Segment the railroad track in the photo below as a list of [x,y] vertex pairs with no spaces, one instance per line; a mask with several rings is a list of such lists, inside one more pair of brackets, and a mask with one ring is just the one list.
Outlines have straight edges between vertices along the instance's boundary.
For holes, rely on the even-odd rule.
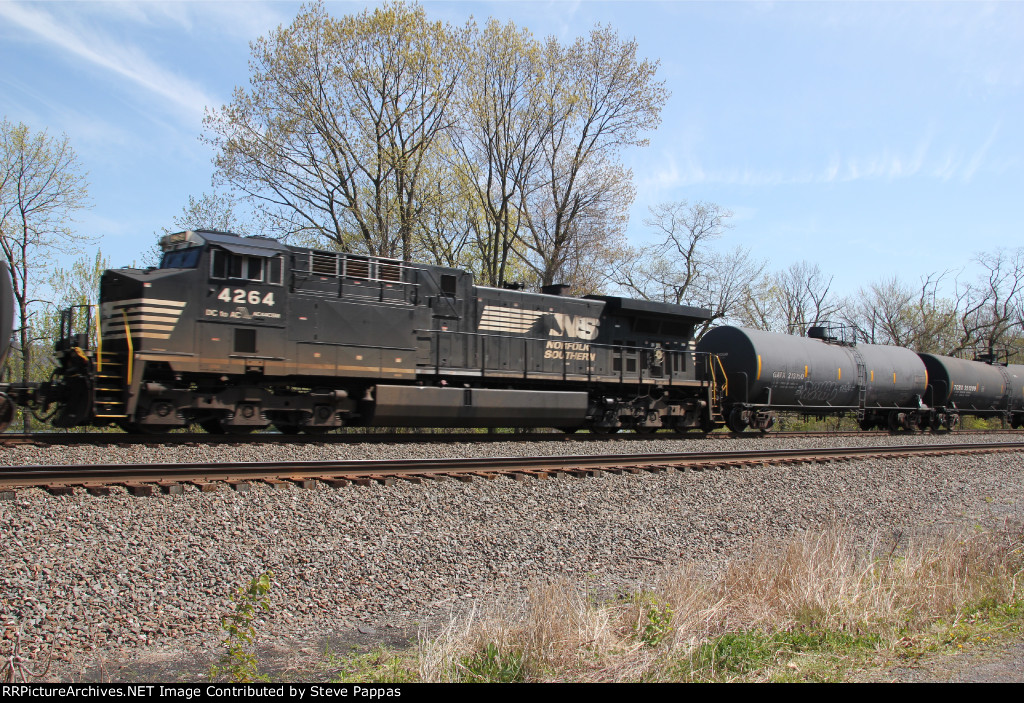
[[181,494],[187,484],[205,492],[228,486],[238,491],[248,491],[254,482],[315,488],[319,482],[331,487],[378,484],[391,485],[398,481],[417,483],[436,480],[492,480],[501,477],[523,480],[593,476],[596,472],[625,473],[719,470],[752,465],[779,465],[799,463],[820,463],[875,458],[898,458],[960,454],[982,454],[1024,451],[1024,442],[1005,443],[974,443],[954,445],[916,445],[612,455],[511,458],[430,459],[362,461],[254,462],[169,464],[117,464],[78,466],[36,466],[12,467],[0,473],[0,498],[15,498],[17,488],[40,487],[56,495],[69,495],[78,487],[97,495],[109,494],[111,486],[122,486],[136,496],[149,496],[161,493]]
[[[0,447],[31,446],[70,446],[81,445],[104,446],[142,446],[277,444],[391,444],[414,443],[489,443],[497,441],[526,442],[551,441],[584,441],[603,442],[611,439],[627,441],[641,441],[653,439],[705,439],[724,440],[740,438],[775,437],[786,438],[827,437],[914,436],[918,433],[892,433],[885,431],[854,431],[751,432],[742,433],[718,432],[705,434],[701,432],[681,433],[666,432],[648,433],[624,432],[614,434],[545,432],[513,433],[502,432],[414,433],[332,433],[320,435],[287,435],[272,433],[260,433],[245,435],[221,435],[202,433],[171,433],[166,435],[132,434],[117,432],[81,432],[7,433],[0,434]],[[1021,434],[1010,430],[957,430],[954,434],[961,436],[1012,434]],[[919,434],[941,435],[952,434],[944,431]]]

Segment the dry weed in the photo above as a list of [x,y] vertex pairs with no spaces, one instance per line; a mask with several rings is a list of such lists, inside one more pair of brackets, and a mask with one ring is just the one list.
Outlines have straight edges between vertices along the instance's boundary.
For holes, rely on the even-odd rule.
[[493,671],[511,672],[525,680],[663,680],[674,665],[726,633],[759,632],[833,632],[855,637],[868,634],[878,647],[894,647],[908,630],[923,631],[940,621],[954,622],[981,603],[1013,603],[1021,598],[1020,583],[1024,563],[1022,530],[1018,527],[902,545],[902,539],[877,539],[867,544],[853,542],[850,530],[837,526],[822,532],[801,534],[782,546],[762,545],[745,558],[728,563],[718,575],[709,577],[685,566],[665,574],[653,590],[627,596],[599,598],[578,585],[563,581],[537,586],[520,607],[501,606],[483,616],[477,613],[451,624],[439,637],[421,645],[420,662],[423,681],[466,680],[467,671],[480,679],[493,674],[477,671],[485,662]]

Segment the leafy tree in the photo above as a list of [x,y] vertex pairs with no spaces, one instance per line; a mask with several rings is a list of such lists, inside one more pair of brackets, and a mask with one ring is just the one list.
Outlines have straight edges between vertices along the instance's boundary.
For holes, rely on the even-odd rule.
[[452,96],[466,61],[462,34],[442,22],[428,22],[422,6],[394,3],[336,20],[328,16],[322,2],[304,8],[292,24],[254,42],[250,90],[236,89],[232,103],[207,114],[208,141],[219,150],[215,160],[219,180],[246,194],[280,234],[299,234],[322,240],[344,250],[361,250],[373,255],[411,257],[416,234],[423,229],[423,170],[433,146],[454,121]]
[[87,180],[67,137],[51,137],[46,131],[34,133],[24,124],[13,124],[5,119],[0,123],[0,248],[11,269],[18,327],[17,334],[22,381],[31,377],[33,346],[37,336],[33,331],[33,316],[40,310],[36,296],[37,272],[46,270],[57,254],[76,250],[83,240],[72,231],[72,215],[79,209],[87,206]]
[[470,220],[481,282],[488,285],[502,286],[524,223],[524,208],[531,188],[535,187],[545,126],[544,67],[540,45],[527,30],[491,19],[482,31],[474,29],[467,71],[459,89],[458,104],[462,116],[453,139],[453,168],[460,174],[467,208],[475,214]]
[[544,147],[541,152],[541,185],[527,190],[527,236],[522,239],[527,251],[526,260],[545,285],[554,283],[572,258],[592,248],[579,242],[596,243],[604,236],[619,238],[624,233],[628,209],[633,199],[632,174],[616,160],[622,148],[647,145],[646,135],[660,124],[660,112],[668,97],[664,83],[654,80],[659,63],[639,59],[636,41],[623,41],[611,27],[596,27],[586,39],[580,38],[565,48],[549,37],[545,47],[545,107]]
[[480,29],[472,22],[461,28],[428,20],[422,6],[399,2],[339,18],[330,18],[322,2],[303,8],[293,22],[252,43],[252,72],[248,88],[237,88],[230,104],[206,114],[206,139],[216,150],[216,182],[243,194],[266,219],[268,233],[292,236],[304,243],[409,260],[415,257],[472,269],[483,284],[498,285],[516,278],[543,285],[576,276],[577,288],[593,290],[605,267],[622,249],[628,208],[634,196],[631,173],[618,162],[621,149],[646,144],[645,135],[656,127],[668,92],[655,78],[658,63],[638,59],[636,42],[621,40],[611,28],[600,27],[565,47],[552,37],[541,43],[527,30],[491,19]]
[[243,218],[237,214],[238,202],[229,195],[217,193],[204,193],[197,199],[190,194],[187,205],[183,207],[181,213],[172,218],[172,228],[163,227],[161,232],[156,234],[156,242],[143,254],[143,264],[156,267],[162,258],[163,252],[159,244],[159,239],[173,232],[204,229],[232,232],[238,234],[248,234],[256,230],[256,225],[251,221]]

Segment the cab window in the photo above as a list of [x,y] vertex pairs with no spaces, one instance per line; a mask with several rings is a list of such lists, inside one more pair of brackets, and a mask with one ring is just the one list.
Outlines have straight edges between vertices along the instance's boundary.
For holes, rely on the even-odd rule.
[[166,252],[161,260],[160,269],[183,268],[195,268],[199,261],[202,250],[202,247],[191,247],[193,248],[182,249]]

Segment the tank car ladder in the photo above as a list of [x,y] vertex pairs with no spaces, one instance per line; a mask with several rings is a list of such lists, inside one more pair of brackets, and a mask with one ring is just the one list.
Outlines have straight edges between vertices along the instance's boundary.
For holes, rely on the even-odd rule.
[[[706,361],[710,370],[711,383],[709,389],[709,420],[714,426],[726,424],[722,409],[722,398],[728,394],[728,378],[718,355],[710,354]],[[716,365],[720,371],[722,379],[719,379],[716,370]]]
[[856,362],[857,411],[857,417],[858,421],[864,420],[866,415],[867,377],[866,366],[862,356],[854,345],[851,350]]

